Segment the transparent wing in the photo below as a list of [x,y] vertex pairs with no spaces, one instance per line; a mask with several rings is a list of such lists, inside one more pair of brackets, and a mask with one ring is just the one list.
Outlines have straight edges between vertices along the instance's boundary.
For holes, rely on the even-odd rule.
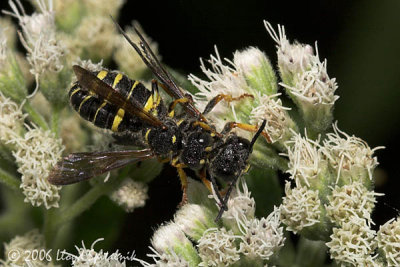
[[64,185],[71,184],[86,180],[91,178],[132,163],[148,159],[155,157],[153,153],[150,149],[145,149],[143,150],[110,151],[108,152],[93,152],[73,153],[65,157],[60,161],[56,165],[49,175],[48,180],[51,184],[58,185]]

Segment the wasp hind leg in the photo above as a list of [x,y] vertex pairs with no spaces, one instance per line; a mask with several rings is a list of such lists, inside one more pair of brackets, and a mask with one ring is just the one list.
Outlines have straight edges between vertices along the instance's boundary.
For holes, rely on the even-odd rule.
[[219,102],[223,100],[228,103],[235,101],[239,101],[240,100],[248,97],[253,99],[254,97],[253,95],[245,93],[237,97],[232,97],[231,95],[221,94],[220,94],[216,96],[208,102],[202,114],[205,115],[209,113]]

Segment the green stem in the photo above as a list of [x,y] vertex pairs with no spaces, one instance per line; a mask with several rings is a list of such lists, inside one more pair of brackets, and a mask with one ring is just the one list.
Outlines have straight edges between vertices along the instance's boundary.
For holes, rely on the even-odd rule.
[[63,226],[62,225],[74,219],[92,206],[100,197],[109,193],[116,189],[129,172],[130,168],[126,168],[114,179],[107,183],[103,183],[99,185],[93,187],[81,197],[77,200],[70,206],[64,209],[60,210],[54,210],[57,212],[56,214],[50,213],[47,214],[48,217],[45,224],[44,228],[44,232],[47,246],[51,247],[59,229]]
[[10,188],[14,190],[18,191],[20,185],[20,181],[14,176],[7,172],[1,169],[0,170],[0,182],[1,182],[6,185]]
[[55,137],[59,137],[60,123],[60,114],[62,110],[62,107],[57,107],[59,106],[54,105],[52,111],[51,124],[51,128],[52,132],[57,136]]
[[49,130],[49,127],[46,121],[41,114],[36,111],[31,105],[27,100],[23,107],[25,112],[29,114],[30,119],[38,126],[45,130]]

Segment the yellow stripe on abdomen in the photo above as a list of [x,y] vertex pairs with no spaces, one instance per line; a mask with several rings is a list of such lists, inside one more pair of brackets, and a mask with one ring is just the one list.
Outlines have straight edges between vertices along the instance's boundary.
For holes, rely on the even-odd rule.
[[113,82],[113,83],[112,87],[115,88],[116,86],[120,81],[123,77],[123,75],[119,73],[118,73],[115,78]]
[[96,116],[97,118],[98,113],[107,103],[107,101],[104,101],[96,111],[94,118],[92,121],[94,123],[96,120]]
[[108,73],[109,72],[105,70],[101,70],[97,75],[97,79],[98,78],[101,80],[103,80],[106,76]]
[[120,108],[114,118],[111,130],[115,132],[119,131],[118,130],[118,127],[121,122],[123,119],[125,112],[125,110]]
[[89,95],[85,97],[80,104],[77,112],[80,113],[81,108],[84,103],[92,97],[92,95]]

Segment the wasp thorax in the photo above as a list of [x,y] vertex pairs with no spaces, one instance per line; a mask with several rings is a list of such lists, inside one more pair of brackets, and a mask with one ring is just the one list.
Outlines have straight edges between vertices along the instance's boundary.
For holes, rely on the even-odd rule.
[[215,157],[212,161],[210,171],[213,176],[222,178],[227,181],[233,180],[234,178],[239,176],[247,167],[247,160],[251,151],[250,141],[232,134],[225,143],[220,149]]
[[166,123],[167,129],[159,128],[151,128],[147,130],[145,137],[150,147],[156,155],[165,155],[171,152],[175,152],[179,150],[182,145],[182,139],[181,134],[178,128],[175,123],[171,121],[167,121]]
[[207,152],[211,148],[212,138],[208,132],[195,132],[190,134],[185,142],[185,146],[182,152],[181,157],[182,162],[190,168],[197,169],[201,167],[205,162],[207,156]]

